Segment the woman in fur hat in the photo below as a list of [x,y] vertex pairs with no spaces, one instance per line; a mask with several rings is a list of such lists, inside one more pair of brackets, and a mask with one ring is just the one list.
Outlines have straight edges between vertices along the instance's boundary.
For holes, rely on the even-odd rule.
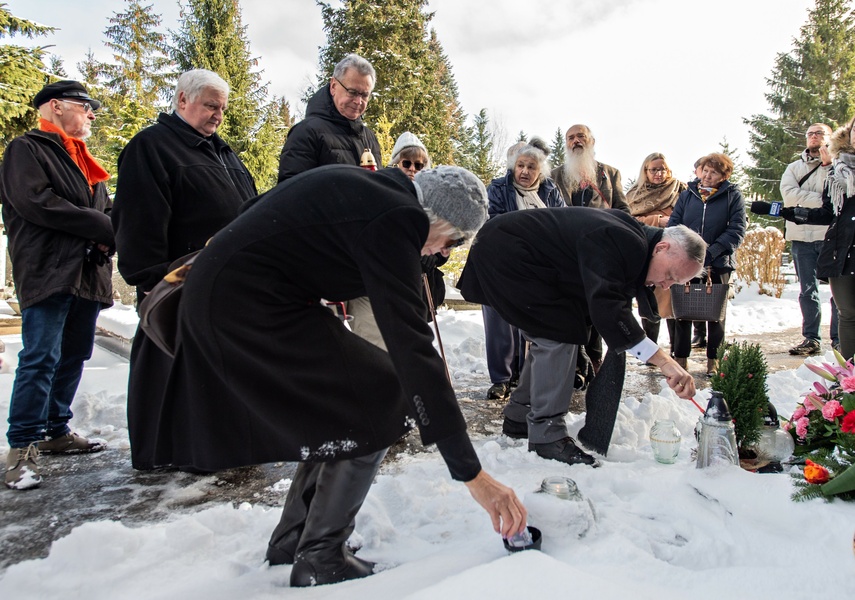
[[839,313],[839,332],[841,353],[847,360],[855,355],[855,253],[852,248],[855,243],[855,127],[855,117],[832,134],[828,150],[821,146],[820,153],[823,165],[831,164],[823,192],[823,206],[819,208],[790,207],[782,209],[781,217],[798,224],[829,224],[823,246],[817,261],[817,277],[828,281]]
[[[626,199],[632,216],[645,225],[663,228],[667,226],[669,218],[680,194],[687,189],[686,184],[674,178],[663,154],[655,151],[644,159],[637,181],[626,193]],[[661,318],[667,318],[670,343],[673,347],[674,321],[671,317],[670,291],[657,288],[654,293],[658,303],[658,313]],[[642,324],[646,334],[652,341],[657,342],[661,323],[642,318]]]

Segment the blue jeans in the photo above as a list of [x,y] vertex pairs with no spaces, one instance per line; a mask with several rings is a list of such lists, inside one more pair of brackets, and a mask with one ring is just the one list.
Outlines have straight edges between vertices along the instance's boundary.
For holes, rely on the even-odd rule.
[[[810,242],[792,241],[792,252],[796,273],[800,283],[799,303],[803,319],[802,334],[805,339],[820,341],[821,308],[816,271],[817,260],[823,245],[823,241]],[[838,317],[837,308],[832,298],[831,307],[831,319],[830,338],[833,343],[838,342]]]
[[19,448],[43,439],[57,437],[69,433],[68,423],[72,417],[70,407],[82,375],[83,363],[91,357],[97,318],[102,306],[99,302],[87,300],[68,294],[52,296],[22,311],[22,333],[23,349],[21,350],[10,402],[7,437],[10,447]]

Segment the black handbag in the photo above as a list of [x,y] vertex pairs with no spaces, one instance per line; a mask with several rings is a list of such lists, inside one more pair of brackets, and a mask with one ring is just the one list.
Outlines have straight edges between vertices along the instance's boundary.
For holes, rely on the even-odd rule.
[[684,285],[675,285],[670,287],[673,314],[675,319],[694,321],[720,321],[725,318],[729,288],[729,284],[723,283],[712,283],[711,269],[708,269],[706,282],[692,283],[688,282]]
[[140,327],[144,332],[157,346],[161,350],[174,359],[178,324],[178,308],[183,286],[187,276],[200,250],[180,258],[172,263],[166,276],[152,288],[139,305]]

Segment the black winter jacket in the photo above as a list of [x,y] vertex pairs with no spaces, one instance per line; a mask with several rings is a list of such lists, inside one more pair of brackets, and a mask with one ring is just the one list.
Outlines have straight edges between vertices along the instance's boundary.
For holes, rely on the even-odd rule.
[[645,333],[631,311],[631,299],[642,293],[653,249],[662,236],[662,229],[644,226],[624,212],[612,209],[592,210],[582,207],[566,207],[547,210],[516,211],[490,218],[477,234],[458,284],[461,293],[467,301],[490,305],[506,321],[531,335],[561,342],[582,345],[588,341],[591,323],[600,333],[610,348],[619,353],[643,341]]
[[138,286],[138,300],[164,277],[171,262],[189,253],[203,248],[208,239],[237,216],[240,204],[257,194],[253,178],[238,157],[217,134],[205,138],[175,114],[159,114],[158,123],[136,134],[119,156],[115,207],[111,215],[116,234],[119,271],[127,283]]
[[39,130],[32,130],[10,142],[5,152],[0,170],[0,198],[3,218],[9,239],[9,247],[17,296],[22,310],[56,294],[69,294],[101,303],[106,307],[112,305],[111,260],[100,267],[86,259],[86,247],[93,242],[113,247],[114,239],[109,214],[112,205],[103,182],[96,184],[91,192],[86,177],[67,152],[59,135]]
[[381,153],[375,134],[364,123],[361,118],[351,121],[340,114],[335,107],[328,83],[313,95],[307,106],[306,118],[291,128],[281,153],[278,180],[280,182],[306,171],[323,165],[342,164],[359,166],[361,157],[366,148],[370,149],[379,166],[381,159]]
[[746,229],[746,218],[743,198],[738,188],[728,181],[722,182],[716,192],[704,203],[698,191],[698,180],[688,183],[688,189],[681,193],[670,217],[668,226],[683,224],[700,234],[708,246],[704,267],[711,266],[715,272],[730,272],[736,269],[734,253],[743,240]]

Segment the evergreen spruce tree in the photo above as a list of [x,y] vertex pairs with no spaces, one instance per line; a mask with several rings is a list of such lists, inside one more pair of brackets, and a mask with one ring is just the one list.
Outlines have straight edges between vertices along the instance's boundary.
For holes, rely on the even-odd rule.
[[502,164],[496,159],[494,139],[486,109],[482,108],[474,119],[474,124],[469,131],[469,141],[467,145],[467,151],[462,155],[461,166],[471,171],[481,179],[486,185],[502,171]]
[[[26,47],[5,43],[0,46],[0,158],[11,140],[34,127],[37,121],[38,113],[32,106],[32,100],[36,93],[48,82],[43,58],[45,54],[43,49]],[[0,3],[0,39],[17,35],[31,39],[51,33],[56,28],[41,25],[14,16],[4,3]]]
[[526,142],[528,141],[527,136],[523,130],[520,130],[520,131],[516,140],[516,142]]
[[49,58],[49,71],[52,76],[61,79],[67,79],[68,75],[65,69],[63,60],[59,55],[51,54]]
[[260,192],[276,184],[278,166],[278,158],[284,138],[278,137],[285,128],[280,116],[280,105],[267,101],[267,85],[261,83],[261,72],[256,70],[257,60],[251,56],[238,0],[188,0],[180,5],[179,31],[173,33],[173,57],[180,73],[197,68],[204,68],[218,73],[230,86],[228,108],[218,132],[239,156],[255,179]]
[[566,143],[564,135],[561,128],[559,126],[556,130],[550,150],[550,154],[549,156],[551,164],[553,168],[563,165],[566,159]]
[[757,114],[743,120],[751,129],[749,135],[751,148],[748,152],[755,165],[746,169],[749,181],[747,191],[758,194],[770,200],[781,200],[779,185],[786,166],[798,157],[804,146],[804,133],[809,125],[815,122],[827,123],[833,128],[843,123],[852,115],[855,108],[855,44],[851,44],[855,33],[851,0],[817,0],[790,52],[778,54],[771,75],[767,80],[770,90],[766,96],[772,116]]
[[[363,120],[376,134],[390,137],[394,141],[404,130],[417,134],[427,148],[435,164],[448,163],[462,159],[465,145],[465,119],[457,98],[457,88],[449,62],[434,31],[427,30],[434,13],[426,13],[427,0],[389,0],[381,4],[371,0],[344,0],[339,7],[319,1],[328,43],[321,48],[319,57],[320,69],[318,87],[324,86],[331,76],[335,64],[350,52],[356,53],[370,61],[377,73],[377,83]],[[391,158],[385,151],[381,158],[384,164]]]
[[733,172],[729,178],[730,182],[738,187],[744,193],[747,191],[748,183],[745,166],[743,165],[739,151],[735,148],[731,149],[725,135],[719,143],[720,152],[728,156],[733,161],[734,167]]

